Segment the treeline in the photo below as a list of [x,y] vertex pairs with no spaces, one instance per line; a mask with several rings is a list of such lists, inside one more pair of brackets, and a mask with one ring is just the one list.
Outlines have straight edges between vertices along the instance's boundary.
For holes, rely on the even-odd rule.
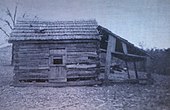
[[148,70],[153,73],[163,74],[170,75],[170,48],[166,49],[148,49],[146,50],[149,55],[151,55],[152,59],[151,57],[151,60],[148,61],[149,66]]

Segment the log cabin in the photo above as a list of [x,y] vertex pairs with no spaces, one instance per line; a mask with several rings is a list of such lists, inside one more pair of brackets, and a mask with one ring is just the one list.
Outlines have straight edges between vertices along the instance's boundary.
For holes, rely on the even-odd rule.
[[[35,85],[38,86],[48,86],[85,85],[89,85],[102,84],[103,80],[107,81],[110,70],[112,57],[116,57],[121,59],[125,61],[132,61],[145,60],[148,55],[142,50],[136,47],[130,43],[126,40],[113,33],[107,29],[101,26],[94,20],[68,21],[55,21],[51,22],[45,21],[32,21],[22,20],[17,22],[14,28],[11,33],[11,37],[9,38],[9,42],[12,43],[12,61],[14,68],[14,85],[17,86]],[[98,78],[101,74],[105,74],[102,78]],[[105,71],[101,72],[102,68]],[[136,76],[138,79],[137,72],[136,72]]]

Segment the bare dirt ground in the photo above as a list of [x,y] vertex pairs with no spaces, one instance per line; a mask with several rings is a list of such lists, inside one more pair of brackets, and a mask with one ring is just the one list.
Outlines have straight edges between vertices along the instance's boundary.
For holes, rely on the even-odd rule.
[[0,50],[0,110],[170,110],[170,76],[157,75],[155,74],[152,75],[155,81],[154,84],[150,85],[128,84],[116,84],[108,86],[101,86],[85,87],[87,86],[79,87],[63,87],[59,88],[47,87],[15,87],[11,86],[13,74],[12,69],[14,68],[10,66],[10,60],[11,48],[7,47]]

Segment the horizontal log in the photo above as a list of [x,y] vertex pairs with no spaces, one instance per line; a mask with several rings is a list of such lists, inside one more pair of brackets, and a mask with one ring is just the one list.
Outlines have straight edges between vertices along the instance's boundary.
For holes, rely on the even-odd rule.
[[41,76],[48,76],[48,72],[42,72],[44,73],[40,72],[30,72],[22,73],[24,72],[21,73],[20,71],[19,76],[38,76],[36,77]]
[[46,56],[49,56],[49,53],[42,52],[44,53],[40,52],[40,53],[34,51],[33,53],[31,52],[26,53],[22,53],[18,52],[17,55],[20,56],[39,56],[37,55],[44,56],[42,55]]
[[14,51],[14,54],[39,54],[37,53],[42,54],[46,54],[50,52],[48,51],[44,51],[39,50],[35,51]]
[[24,54],[26,55],[14,55],[15,58],[25,59],[23,58],[27,59],[25,58],[30,59],[34,59],[32,58],[37,59],[35,58],[39,59],[39,58],[43,59],[44,57],[44,59],[49,58],[49,55],[28,55]]
[[94,74],[95,75],[78,75],[80,76],[74,75],[70,75],[66,77],[68,78],[96,78],[98,76]]
[[74,65],[76,64],[72,64],[70,65],[66,65],[67,68],[83,68],[85,69],[90,68],[94,68],[98,66],[95,64],[88,65],[86,64]]
[[25,50],[30,51],[28,50],[33,51],[40,51],[38,50],[44,51],[48,51],[49,50],[49,46],[45,47],[37,46],[20,46],[18,47],[19,49],[17,50]]
[[40,60],[44,61],[42,60],[47,60],[45,61],[49,60],[49,57],[29,57],[27,58],[23,57],[19,58],[17,56],[14,60],[14,62],[18,63],[19,62],[39,62]]
[[32,63],[16,63],[13,65],[18,66],[41,66],[39,67],[44,66],[48,66],[48,64],[43,63],[45,64]]
[[66,64],[68,65],[73,64],[89,64],[87,65],[92,64],[98,64],[99,62],[99,61],[85,60],[67,60]]
[[67,71],[67,76],[92,76],[90,75],[94,76],[92,75],[97,75],[96,71],[80,71],[76,70],[78,71]]
[[[50,41],[42,42],[44,41],[39,41],[39,43],[38,43],[34,41],[29,41],[29,43],[26,42],[28,41],[24,41],[24,43],[20,43],[20,46],[24,47],[31,46],[35,46],[46,47],[57,46],[57,49],[59,46],[59,48],[65,45],[65,46],[69,46],[73,47],[77,46],[81,46],[81,47],[85,46],[92,47],[90,46],[95,47],[97,44],[97,42],[95,42],[92,40],[65,40],[63,41]],[[68,41],[68,43],[65,43],[65,41]]]
[[87,60],[92,61],[99,61],[99,58],[96,56],[83,56],[79,55],[71,56],[67,55],[67,60],[85,60],[89,61]]
[[28,59],[24,58],[18,58],[14,60],[14,62],[19,63],[28,63],[26,62],[31,63],[44,63],[45,61],[45,63],[49,62],[49,58],[39,58],[41,57],[37,58],[33,57],[35,58],[30,57],[32,58],[26,58]]
[[14,72],[17,73],[36,73],[47,74],[49,71],[49,69],[15,69]]
[[50,49],[48,48],[22,48],[22,47],[17,50],[19,51],[41,51],[39,50],[44,51],[48,51]]
[[74,47],[75,48],[70,48],[66,51],[69,52],[96,52],[98,50],[95,48],[90,48],[86,47],[82,48]]
[[[31,46],[25,47],[27,46],[23,47],[21,47],[23,46],[19,47],[18,51],[21,52],[25,52],[30,51],[30,52],[34,51],[38,51],[47,52],[50,50],[48,49],[56,50],[54,49],[59,50],[61,48],[67,48],[67,51],[70,52],[85,52],[83,51],[88,52],[94,52],[94,54],[97,50],[98,49],[94,46],[81,46],[77,45],[77,46],[66,45],[60,46],[55,45],[51,45],[46,47],[42,47],[38,46],[40,47],[36,46],[38,47]],[[88,53],[91,54],[93,53]]]
[[89,56],[98,56],[96,52],[69,52],[66,54],[71,56],[72,55],[76,55]]
[[47,76],[43,75],[45,76],[40,75],[42,76],[36,75],[22,75],[18,77],[18,80],[33,80],[38,79],[36,80],[41,79],[48,79],[48,76],[46,75]]
[[66,54],[66,50],[64,49],[51,49],[50,51],[50,55],[51,55],[54,54],[52,55],[59,54]]
[[40,67],[34,66],[35,67],[27,66],[19,66],[19,69],[50,69],[50,67],[48,66],[44,67]]
[[77,69],[73,69],[71,70],[67,70],[67,75],[78,74],[76,75],[87,74],[92,74],[96,73],[96,69],[86,70]]
[[[67,71],[73,71],[77,70],[82,71],[95,71],[99,69],[99,66],[98,66],[94,68],[66,68]],[[74,63],[74,65],[75,65],[75,64]]]

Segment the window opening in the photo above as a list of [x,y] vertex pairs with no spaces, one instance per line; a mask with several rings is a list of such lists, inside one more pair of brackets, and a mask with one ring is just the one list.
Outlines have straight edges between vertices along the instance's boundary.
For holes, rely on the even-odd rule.
[[57,58],[53,59],[53,64],[63,64],[63,60],[61,58],[59,59],[60,58]]

